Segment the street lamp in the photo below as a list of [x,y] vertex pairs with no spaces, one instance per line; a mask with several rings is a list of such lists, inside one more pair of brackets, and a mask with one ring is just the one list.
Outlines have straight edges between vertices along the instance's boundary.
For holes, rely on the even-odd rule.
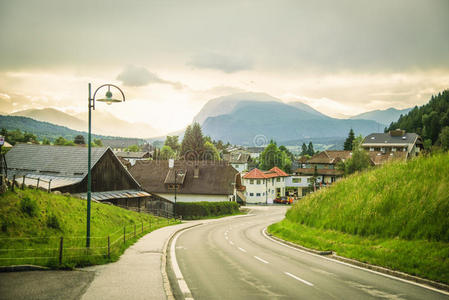
[[[123,91],[118,87],[112,84],[105,84],[98,87],[95,91],[92,98],[91,89],[91,82],[88,85],[88,171],[87,194],[87,224],[86,243],[86,247],[89,248],[90,246],[90,228],[91,206],[91,109],[95,110],[95,105],[96,95],[99,90],[103,88],[107,88],[107,91],[104,96],[96,100],[101,102],[105,102],[109,105],[113,103],[120,102],[125,102],[125,97]],[[113,95],[111,91],[111,87],[117,89],[121,94],[122,98],[121,100],[113,98]]]

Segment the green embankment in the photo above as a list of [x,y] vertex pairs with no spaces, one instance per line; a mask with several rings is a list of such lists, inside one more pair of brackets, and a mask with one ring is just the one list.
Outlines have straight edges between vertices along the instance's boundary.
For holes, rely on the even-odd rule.
[[319,191],[304,198],[288,211],[284,220],[269,227],[269,232],[284,239],[312,248],[323,250],[333,250],[339,255],[382,266],[449,284],[449,153],[426,157],[422,157],[406,162],[397,162],[360,174],[356,174],[340,181],[330,188]]
[[209,202],[204,201],[200,202],[176,202],[176,211],[177,215],[181,215],[183,219],[191,220],[221,217],[233,215],[240,214],[239,205],[235,202],[223,201],[225,202]]
[[[85,249],[86,239],[86,201],[64,195],[59,195],[28,189],[22,191],[17,188],[15,192],[8,191],[7,193],[0,195],[0,227],[0,265],[32,264],[59,267],[69,267],[104,263],[115,260],[132,244],[142,235],[161,227],[174,224],[174,220],[155,217],[149,214],[126,210],[115,206],[93,202],[91,212],[91,245],[89,250]],[[61,237],[63,237],[62,264],[59,263]],[[108,236],[109,238],[109,256],[108,253]]]

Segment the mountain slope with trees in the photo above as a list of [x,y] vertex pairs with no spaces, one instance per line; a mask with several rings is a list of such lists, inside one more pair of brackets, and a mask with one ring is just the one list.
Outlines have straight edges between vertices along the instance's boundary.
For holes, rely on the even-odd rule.
[[[432,145],[442,145],[445,150],[449,148],[449,142],[445,142],[449,139],[449,90],[445,90],[437,95],[432,96],[428,103],[420,107],[415,107],[407,114],[399,118],[398,122],[392,122],[386,130],[391,130],[399,128],[407,131],[408,132],[414,132],[418,134],[423,138],[425,147],[429,148]],[[444,145],[440,143],[444,141]]]

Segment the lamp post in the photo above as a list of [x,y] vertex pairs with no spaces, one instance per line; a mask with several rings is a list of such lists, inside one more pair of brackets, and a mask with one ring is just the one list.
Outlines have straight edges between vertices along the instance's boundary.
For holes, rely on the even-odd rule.
[[[91,88],[91,82],[88,85],[88,169],[87,192],[87,219],[86,242],[86,247],[89,248],[90,246],[90,229],[91,207],[91,109],[95,110],[95,105],[96,95],[99,90],[103,88],[107,88],[107,91],[104,97],[96,100],[104,103],[105,102],[109,105],[116,102],[125,102],[125,97],[123,91],[118,87],[112,84],[105,84],[98,87],[94,92],[92,97]],[[112,97],[111,87],[117,89],[120,93],[123,99],[119,100]]]

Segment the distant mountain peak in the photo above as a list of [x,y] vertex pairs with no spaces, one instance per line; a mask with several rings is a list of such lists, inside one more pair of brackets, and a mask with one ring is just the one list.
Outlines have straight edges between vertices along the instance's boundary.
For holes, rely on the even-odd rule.
[[394,122],[398,120],[401,114],[404,115],[408,113],[412,108],[408,108],[400,110],[392,107],[382,110],[374,110],[370,111],[350,117],[350,119],[359,119],[372,120],[384,125],[388,125],[392,122]]

